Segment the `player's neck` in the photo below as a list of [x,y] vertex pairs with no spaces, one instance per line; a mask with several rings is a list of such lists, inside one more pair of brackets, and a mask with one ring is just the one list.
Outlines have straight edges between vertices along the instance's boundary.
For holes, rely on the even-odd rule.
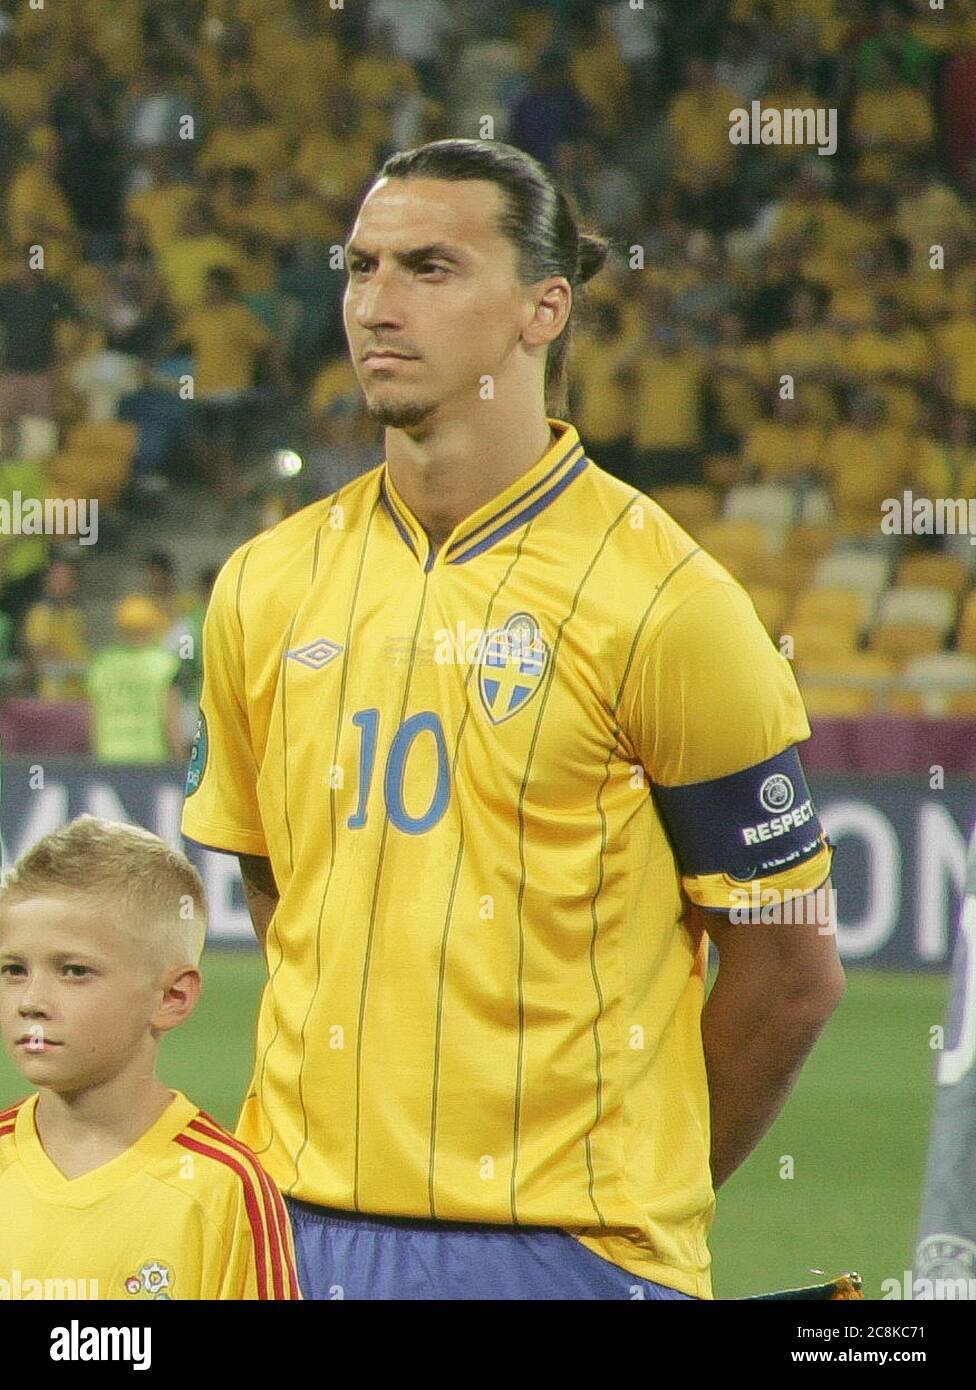
[[126,1151],[150,1129],[173,1100],[173,1093],[153,1075],[147,1078],[125,1073],[103,1084],[73,1094],[41,1089],[34,1115],[37,1132],[46,1155],[69,1180],[100,1167]]
[[389,428],[386,433],[386,458],[394,487],[425,530],[434,548],[439,548],[460,522],[498,495],[533,466],[551,446],[553,435],[542,408],[526,419],[507,420],[493,409],[490,417],[438,420],[420,432]]

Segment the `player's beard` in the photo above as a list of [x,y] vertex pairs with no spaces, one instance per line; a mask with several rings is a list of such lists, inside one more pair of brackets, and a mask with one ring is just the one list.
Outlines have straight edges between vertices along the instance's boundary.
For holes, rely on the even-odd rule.
[[367,409],[370,416],[385,427],[396,428],[407,428],[422,423],[436,408],[436,403],[431,401],[407,400],[403,401],[381,400],[370,403],[367,399]]

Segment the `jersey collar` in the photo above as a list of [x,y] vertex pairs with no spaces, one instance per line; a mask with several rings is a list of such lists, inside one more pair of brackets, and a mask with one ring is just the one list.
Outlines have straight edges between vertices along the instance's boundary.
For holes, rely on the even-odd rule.
[[14,1135],[18,1159],[30,1184],[40,1196],[69,1207],[86,1207],[115,1191],[126,1179],[145,1168],[185,1127],[198,1111],[198,1107],[176,1090],[169,1105],[149,1129],[129,1149],[103,1165],[74,1179],[66,1178],[44,1151],[35,1124],[37,1094],[32,1095],[17,1111]]
[[461,564],[486,550],[549,506],[588,464],[576,429],[566,421],[548,419],[558,437],[533,467],[516,479],[503,491],[457,525],[438,552],[432,553],[426,532],[394,487],[386,461],[381,469],[380,490],[381,499],[403,541],[417,558],[425,572],[431,569],[436,559],[451,565]]

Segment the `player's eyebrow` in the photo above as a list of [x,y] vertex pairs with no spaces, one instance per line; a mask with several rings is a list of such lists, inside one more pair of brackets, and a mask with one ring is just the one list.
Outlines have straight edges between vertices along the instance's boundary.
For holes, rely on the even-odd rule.
[[[463,262],[463,257],[459,250],[447,244],[434,242],[414,249],[397,251],[393,253],[396,260],[405,267],[412,269],[429,260],[443,260],[459,267]],[[357,257],[368,260],[375,260],[376,256],[351,242],[345,249],[346,260]]]

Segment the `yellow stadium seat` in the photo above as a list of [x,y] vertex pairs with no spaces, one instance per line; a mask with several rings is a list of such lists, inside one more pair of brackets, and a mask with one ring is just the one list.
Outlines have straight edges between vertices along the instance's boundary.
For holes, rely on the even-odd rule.
[[718,505],[717,494],[708,488],[698,485],[674,485],[655,489],[650,495],[678,524],[694,535],[702,525],[715,517]]
[[770,636],[776,641],[782,628],[790,601],[790,596],[785,590],[766,584],[750,584],[748,591],[759,616]]
[[849,588],[815,588],[805,590],[797,596],[791,618],[793,622],[803,624],[807,622],[817,621],[828,627],[838,624],[845,626],[854,625],[857,630],[863,629],[869,621],[872,606],[869,596],[862,591]]
[[795,594],[805,588],[809,582],[815,560],[811,557],[793,555],[787,546],[779,556],[760,553],[752,557],[749,566],[750,583],[754,585],[760,584],[780,588],[791,594]]
[[828,553],[836,543],[837,535],[836,527],[828,523],[815,523],[803,522],[792,526],[787,534],[784,545],[784,552],[792,557],[800,556],[818,559]]
[[118,422],[93,423],[82,422],[71,427],[63,449],[50,460],[48,467],[54,486],[66,494],[97,498],[102,504],[111,505],[117,502],[129,477],[138,434],[135,425]]
[[765,529],[760,523],[728,520],[713,520],[699,527],[696,538],[705,550],[742,582],[749,580],[753,558],[767,550],[767,538]]
[[841,653],[853,654],[859,633],[859,625],[852,623],[843,624],[838,622],[828,627],[818,621],[799,623],[787,620],[779,637],[790,637],[792,641],[792,651],[786,653],[800,669],[827,661],[835,661]]
[[956,595],[948,590],[932,586],[903,585],[887,591],[880,598],[877,622],[870,639],[870,649],[887,653],[900,662],[937,652],[942,649],[953,625],[957,604]]
[[922,585],[948,589],[958,597],[966,587],[970,575],[962,559],[954,555],[933,553],[912,555],[905,557],[898,569],[897,586]]
[[837,687],[813,683],[807,684],[801,681],[801,692],[808,715],[812,719],[819,717],[856,717],[878,712],[878,693],[870,687]]
[[891,621],[877,627],[870,638],[870,649],[890,656],[900,665],[911,658],[939,651],[943,644],[943,635],[937,626],[911,621],[901,622]]
[[810,715],[857,716],[875,712],[884,707],[886,685],[897,670],[891,658],[881,653],[835,650],[820,656],[802,651],[796,662],[801,688]]
[[957,692],[947,697],[944,712],[945,717],[957,717],[969,719],[976,719],[976,692],[972,691]]

